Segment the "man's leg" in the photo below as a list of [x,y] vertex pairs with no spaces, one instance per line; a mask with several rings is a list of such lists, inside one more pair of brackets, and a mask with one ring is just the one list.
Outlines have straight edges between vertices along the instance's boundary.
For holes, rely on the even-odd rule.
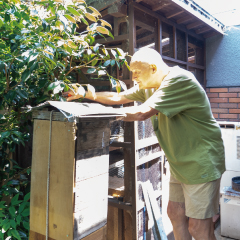
[[189,230],[190,234],[194,237],[195,240],[216,240],[216,238],[214,232],[214,227],[213,223],[212,218],[203,219],[199,219],[189,218]]
[[192,238],[188,230],[188,219],[185,215],[185,203],[183,202],[177,202],[169,201],[167,211],[169,217],[173,226],[173,229],[175,240],[191,240]]

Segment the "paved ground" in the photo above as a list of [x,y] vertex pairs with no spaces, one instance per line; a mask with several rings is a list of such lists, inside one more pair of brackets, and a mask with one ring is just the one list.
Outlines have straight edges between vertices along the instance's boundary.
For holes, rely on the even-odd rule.
[[219,225],[216,229],[215,231],[215,235],[217,240],[234,240],[231,238],[229,238],[221,236],[221,230],[220,223]]
[[[219,224],[215,231],[215,235],[217,240],[234,240],[234,239],[221,236],[221,229],[220,224]],[[175,240],[173,233],[172,232],[167,236],[168,238],[168,240]]]

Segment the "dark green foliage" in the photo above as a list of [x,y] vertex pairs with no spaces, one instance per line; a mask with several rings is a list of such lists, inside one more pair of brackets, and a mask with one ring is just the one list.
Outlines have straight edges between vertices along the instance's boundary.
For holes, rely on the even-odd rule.
[[[70,83],[76,83],[72,73],[79,71],[83,76],[83,68],[89,74],[107,75],[118,91],[125,86],[108,74],[107,67],[112,66],[120,67],[124,64],[128,65],[126,59],[127,54],[120,49],[107,49],[104,45],[96,43],[95,39],[97,35],[102,36],[106,35],[112,37],[110,30],[111,25],[105,21],[100,19],[100,15],[96,9],[87,6],[83,0],[79,0],[63,5],[63,1],[57,0],[36,1],[0,0],[0,239],[28,239],[29,225],[29,200],[30,184],[29,179],[30,169],[21,169],[12,157],[17,145],[25,143],[29,138],[29,127],[32,123],[30,114],[23,113],[22,109],[28,105],[34,106],[49,99],[56,100],[65,100],[60,96],[63,90],[68,91]],[[86,31],[79,33],[75,30],[80,21],[86,25]],[[83,86],[74,84],[78,88],[77,92],[85,95]],[[88,90],[94,92],[94,88],[86,83]],[[94,23],[89,24],[89,20]]]

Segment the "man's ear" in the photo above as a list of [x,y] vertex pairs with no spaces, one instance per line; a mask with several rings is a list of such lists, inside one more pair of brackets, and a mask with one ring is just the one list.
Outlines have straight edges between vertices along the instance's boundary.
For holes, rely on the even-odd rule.
[[151,72],[152,74],[157,72],[157,66],[155,64],[151,64],[150,66]]

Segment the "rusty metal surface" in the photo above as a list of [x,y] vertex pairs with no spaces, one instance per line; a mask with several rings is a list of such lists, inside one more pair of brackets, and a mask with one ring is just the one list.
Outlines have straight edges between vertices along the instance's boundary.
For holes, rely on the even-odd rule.
[[36,110],[40,110],[47,107],[53,107],[57,109],[62,112],[66,113],[70,116],[76,117],[80,117],[79,118],[88,116],[89,117],[100,117],[104,116],[105,117],[109,117],[124,116],[124,114],[119,113],[117,108],[103,106],[103,105],[96,103],[83,103],[69,102],[51,101],[47,101],[34,107],[28,107],[28,109],[24,109],[30,111]]

